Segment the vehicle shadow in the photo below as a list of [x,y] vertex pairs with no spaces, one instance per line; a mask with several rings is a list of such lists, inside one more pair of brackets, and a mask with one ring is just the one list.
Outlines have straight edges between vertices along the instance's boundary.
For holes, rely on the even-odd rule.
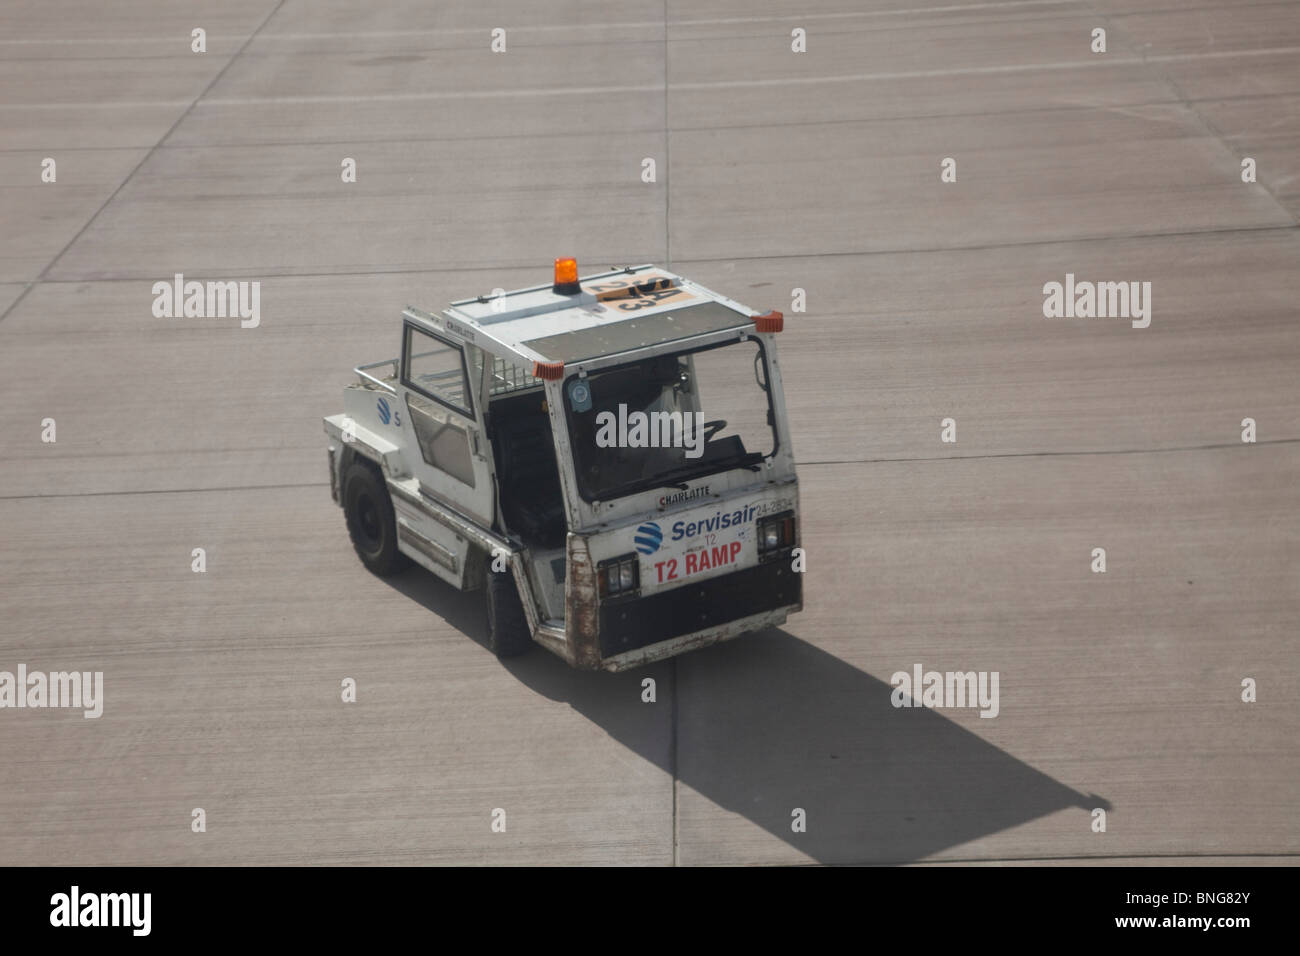
[[[578,672],[541,649],[502,664],[526,686],[547,698],[569,704],[620,742],[722,808],[741,815],[820,862],[830,864],[899,863],[914,861],[1066,808],[1080,809],[1079,827],[1089,827],[1088,812],[1111,805],[1099,796],[1081,793],[1049,777],[933,709],[892,707],[891,686],[777,627],[624,674]],[[465,604],[478,599],[432,583],[411,582],[402,590],[483,644],[483,620]],[[671,735],[650,731],[645,708],[672,707]],[[642,679],[655,678],[657,703],[642,703]],[[793,808],[807,812],[807,832],[795,833],[791,827]]]

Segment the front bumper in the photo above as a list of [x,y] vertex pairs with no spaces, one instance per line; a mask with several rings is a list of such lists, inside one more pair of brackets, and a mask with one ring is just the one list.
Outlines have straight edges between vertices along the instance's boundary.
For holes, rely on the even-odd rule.
[[748,633],[779,626],[787,620],[788,614],[801,610],[801,606],[796,605],[738,619],[726,624],[673,638],[620,654],[602,661],[600,667],[609,672],[620,672],[738,637]]
[[601,666],[607,670],[619,670],[784,622],[788,614],[802,609],[802,575],[792,570],[790,548],[759,565],[697,583],[627,600],[600,603],[598,611]]

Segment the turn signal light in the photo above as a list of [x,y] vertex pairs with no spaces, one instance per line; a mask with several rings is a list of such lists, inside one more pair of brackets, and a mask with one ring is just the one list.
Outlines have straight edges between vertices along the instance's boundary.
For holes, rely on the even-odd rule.
[[795,546],[795,516],[792,511],[761,518],[757,526],[758,548],[761,561],[778,556],[776,552]]
[[598,567],[598,586],[601,598],[631,593],[639,588],[639,559],[636,553],[602,562]]

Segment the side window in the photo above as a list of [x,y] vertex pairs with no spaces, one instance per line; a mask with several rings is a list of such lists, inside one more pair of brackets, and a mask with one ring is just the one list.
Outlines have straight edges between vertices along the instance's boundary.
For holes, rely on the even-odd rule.
[[408,323],[405,327],[402,378],[406,386],[447,405],[470,418],[474,416],[472,391],[469,385],[464,355],[460,347],[428,333]]
[[407,392],[407,404],[411,422],[425,462],[473,488],[475,483],[469,435],[466,430],[452,421],[445,409],[413,392]]

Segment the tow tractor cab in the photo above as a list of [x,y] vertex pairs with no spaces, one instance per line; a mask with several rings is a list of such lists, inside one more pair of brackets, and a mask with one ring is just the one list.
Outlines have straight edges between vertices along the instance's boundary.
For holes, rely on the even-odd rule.
[[666,270],[647,265],[578,278],[575,259],[559,259],[553,284],[459,301],[435,315],[410,307],[403,312],[401,358],[358,367],[358,381],[344,388],[344,413],[326,417],[332,495],[343,508],[353,544],[367,568],[386,576],[414,562],[459,589],[485,591],[489,647],[504,658],[539,643],[579,668],[617,671],[783,622],[802,607],[801,575],[792,569],[800,535],[797,481],[776,345],[784,320],[778,311],[762,315]]

